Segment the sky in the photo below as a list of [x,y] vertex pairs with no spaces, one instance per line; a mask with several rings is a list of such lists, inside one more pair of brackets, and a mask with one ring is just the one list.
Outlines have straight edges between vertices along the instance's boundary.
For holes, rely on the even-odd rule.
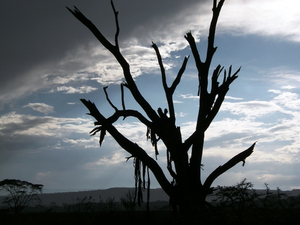
[[[122,79],[122,71],[115,59],[101,45],[91,33],[65,7],[77,6],[99,29],[109,40],[113,41],[115,30],[114,16],[109,0],[88,1],[70,0],[57,0],[49,1],[33,0],[23,1],[0,1],[0,78],[0,179],[19,179],[44,185],[44,192],[55,192],[102,189],[113,187],[134,187],[133,161],[126,161],[127,154],[108,134],[100,149],[98,136],[90,136],[89,132],[93,129],[93,118],[87,115],[87,110],[79,99],[84,98],[95,102],[101,112],[107,117],[114,112],[105,99],[103,87],[107,86],[110,99],[117,107],[121,107],[120,86]],[[225,0],[217,28],[215,44],[218,48],[211,66],[211,71],[219,64],[228,69],[231,64],[234,71],[242,67],[238,78],[232,84],[219,113],[207,131],[203,159],[204,167],[202,181],[216,168],[257,141],[253,154],[247,159],[244,168],[241,162],[216,180],[213,185],[233,185],[247,178],[258,190],[266,184],[273,189],[291,190],[300,188],[300,95],[300,16],[299,12],[300,2],[296,0]],[[166,107],[166,100],[162,89],[160,72],[154,51],[151,47],[152,40],[159,46],[170,85],[177,73],[185,56],[191,55],[184,76],[174,95],[177,124],[182,130],[183,138],[187,138],[194,130],[198,105],[197,92],[197,72],[188,44],[183,35],[191,31],[197,41],[198,50],[203,55],[206,49],[209,23],[212,15],[212,1],[188,0],[141,1],[133,0],[115,0],[115,7],[119,12],[120,32],[119,41],[122,53],[130,64],[132,73],[141,92],[154,108]],[[154,157],[154,151],[146,137],[146,128],[133,118],[116,122],[116,127],[128,137],[146,150],[148,154]],[[158,162],[166,173],[166,152],[160,142]],[[129,92],[125,92],[126,107],[139,110]],[[151,188],[159,188],[158,184],[152,176]]]

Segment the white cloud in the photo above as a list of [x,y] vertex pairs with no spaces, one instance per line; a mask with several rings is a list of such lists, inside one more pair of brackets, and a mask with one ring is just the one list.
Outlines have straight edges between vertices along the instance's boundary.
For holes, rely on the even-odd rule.
[[99,137],[97,136],[92,136],[87,139],[79,138],[80,139],[68,138],[64,138],[61,140],[69,146],[69,148],[76,148],[80,147],[86,149],[99,148]]
[[[73,82],[73,83],[78,82],[86,81],[89,80],[89,74],[82,72],[79,71],[72,73],[72,71],[66,71],[67,68],[65,68],[57,71],[54,69],[51,71],[49,71],[47,72],[52,74],[48,74],[45,75],[47,83],[48,86],[59,85],[67,84]],[[53,75],[54,72],[55,75]]]
[[123,163],[126,161],[126,157],[129,156],[124,152],[126,151],[114,151],[114,153],[110,156],[109,157],[107,156],[99,159],[93,162],[87,163],[81,166],[85,169],[90,170],[91,170],[104,165],[104,166],[107,165]]
[[55,112],[54,111],[54,107],[46,104],[44,103],[30,103],[22,107],[25,108],[27,107],[39,112],[43,113],[47,115],[47,114]]
[[184,99],[199,99],[199,96],[198,95],[186,94],[180,94],[180,98],[181,97]]
[[241,98],[230,96],[225,96],[225,99],[230,100],[234,100],[238,101],[239,100],[243,100],[243,98]]
[[233,114],[235,115],[239,115],[244,116],[248,118],[255,118],[271,114],[275,112],[288,113],[288,111],[287,111],[280,106],[275,102],[269,101],[263,101],[255,100],[257,101],[237,102],[224,102],[222,106],[220,111],[228,111]]
[[182,104],[183,102],[182,101],[174,100],[173,99],[173,103],[176,104]]
[[57,91],[65,92],[67,94],[81,93],[79,94],[88,93],[89,93],[98,89],[99,88],[90,87],[92,86],[83,86],[79,87],[75,88],[77,87],[67,86],[60,86],[62,87],[57,87]]
[[287,108],[287,109],[298,110],[300,109],[300,102],[299,95],[295,93],[289,92],[284,92],[274,98],[272,101]]
[[228,31],[236,35],[255,34],[255,35],[272,36],[297,42],[300,42],[300,32],[297,25],[300,23],[300,17],[299,12],[300,2],[296,0],[280,1],[282,0],[275,0],[271,2],[267,0],[247,0],[243,1],[233,0],[225,3],[220,16],[220,30]]
[[275,94],[280,94],[282,92],[279,90],[271,89],[267,91]]
[[63,142],[68,143],[75,145],[79,145],[89,143],[90,141],[90,139],[77,139],[63,138]]
[[292,85],[291,85],[288,85],[280,87],[283,89],[292,90],[290,89],[294,89],[297,87]]
[[291,87],[291,83],[293,87],[299,87],[300,83],[300,71],[296,70],[293,70],[286,67],[277,67],[275,68],[274,68],[270,71],[263,71],[261,72],[267,75],[267,76],[260,78],[263,79],[267,79],[269,83],[270,82],[283,89],[287,89],[287,87]]
[[125,123],[120,123],[115,125],[116,128],[129,139],[134,142],[141,144],[146,141],[147,141],[146,135],[147,127],[143,124],[140,122],[134,122],[130,123],[124,122]]

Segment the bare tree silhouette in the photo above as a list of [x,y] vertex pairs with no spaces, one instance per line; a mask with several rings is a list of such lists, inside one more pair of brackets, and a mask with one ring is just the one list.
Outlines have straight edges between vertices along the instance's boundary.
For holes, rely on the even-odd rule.
[[[157,108],[157,112],[141,94],[132,76],[129,64],[120,51],[118,39],[119,37],[119,29],[118,14],[112,1],[111,3],[115,18],[116,30],[114,44],[107,40],[91,21],[84,16],[75,6],[73,10],[67,8],[74,16],[90,30],[105,48],[109,50],[116,59],[122,68],[125,81],[121,85],[121,89],[122,109],[118,109],[110,100],[105,87],[104,91],[107,100],[111,106],[115,111],[110,117],[106,118],[90,100],[81,99],[82,103],[89,109],[90,113],[88,113],[96,119],[95,127],[91,132],[92,136],[100,131],[100,147],[108,131],[121,147],[129,153],[134,160],[135,170],[136,186],[138,201],[142,201],[142,189],[147,187],[148,191],[150,186],[149,173],[149,168],[163,189],[170,196],[170,201],[175,211],[178,206],[180,211],[184,212],[197,210],[205,204],[206,196],[212,192],[211,186],[215,179],[228,170],[240,162],[245,163],[245,159],[250,156],[253,151],[255,144],[239,154],[235,156],[223,165],[217,168],[206,178],[204,182],[201,181],[201,167],[205,132],[215,117],[219,110],[229,89],[230,84],[236,79],[240,68],[233,73],[230,65],[228,72],[220,64],[215,68],[209,82],[209,70],[213,56],[217,48],[214,45],[215,35],[217,22],[224,0],[213,0],[213,13],[209,30],[208,43],[205,60],[203,60],[198,51],[195,40],[191,32],[187,33],[184,37],[187,40],[192,51],[198,73],[199,88],[198,92],[199,98],[199,105],[198,114],[195,131],[183,142],[180,127],[176,125],[175,111],[174,107],[173,96],[174,92],[180,81],[185,70],[189,57],[185,57],[176,77],[170,86],[168,86],[162,58],[159,49],[154,42],[152,46],[156,53],[159,66],[161,71],[162,83],[166,97],[168,109]],[[133,117],[137,119],[147,127],[147,138],[151,141],[157,156],[158,152],[157,144],[159,140],[165,145],[167,153],[167,167],[168,171],[172,177],[172,182],[167,179],[162,169],[156,160],[148,155],[146,151],[135,143],[128,139],[118,131],[114,124],[121,117]],[[144,116],[141,112],[134,110],[125,108],[124,87],[130,91],[135,100],[147,116]],[[220,84],[219,77],[222,71],[224,75]],[[210,81],[210,91],[207,89]]]

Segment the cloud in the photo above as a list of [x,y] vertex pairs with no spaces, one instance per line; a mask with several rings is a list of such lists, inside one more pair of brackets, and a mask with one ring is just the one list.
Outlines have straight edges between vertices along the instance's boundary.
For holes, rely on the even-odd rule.
[[25,108],[27,107],[39,112],[43,113],[47,115],[47,114],[55,112],[54,111],[54,107],[46,104],[44,103],[30,103],[22,107]]
[[99,147],[98,143],[99,141],[98,137],[90,137],[86,139],[80,138],[76,139],[72,138],[68,138],[66,137],[62,139],[62,143],[63,142],[70,148],[76,148],[80,147],[84,149],[90,149],[97,148]]
[[292,90],[290,89],[294,89],[297,87],[292,85],[291,85],[288,85],[280,87],[283,89]]
[[83,168],[86,169],[93,169],[96,167],[111,165],[118,164],[126,162],[126,158],[128,154],[127,155],[125,151],[115,151],[111,156],[107,157],[108,156],[99,159],[93,162],[89,162],[89,163],[83,165]]
[[79,134],[87,133],[89,129],[88,123],[90,123],[90,120],[82,118],[58,118],[54,117],[46,116],[41,117],[21,114],[17,114],[16,112],[11,112],[0,117],[0,122],[2,125],[0,129],[0,134],[2,141],[7,137],[11,137],[16,135],[33,136],[56,136],[54,137],[62,136],[66,133],[81,133]]
[[275,94],[280,94],[282,92],[279,90],[270,89],[270,90],[267,91]]
[[299,110],[300,108],[300,102],[299,95],[295,93],[289,92],[282,92],[281,94],[275,97],[272,101],[278,104],[278,105],[282,105],[284,107],[288,109],[297,110]]
[[144,145],[144,143],[149,143],[147,144],[151,143],[147,141],[146,135],[147,127],[143,124],[140,122],[133,122],[131,123],[127,122],[123,122],[125,123],[120,123],[115,125],[116,128],[130,140],[139,144],[140,145]]
[[257,179],[267,184],[278,184],[282,183],[289,184],[298,183],[299,181],[299,176],[294,175],[278,174],[265,174],[258,176]]
[[[17,28],[20,22],[17,18],[11,18],[10,24],[4,26],[6,31],[2,42],[10,46],[17,44],[14,50],[6,48],[4,52],[11,52],[11,55],[0,55],[5,61],[5,67],[1,74],[11,74],[2,78],[2,86],[0,95],[2,104],[7,103],[30,94],[35,91],[46,88],[53,89],[53,85],[62,84],[66,86],[71,82],[79,82],[93,79],[105,85],[110,83],[121,82],[123,75],[120,67],[108,51],[104,50],[90,32],[65,10],[65,1],[60,2],[47,2],[47,10],[41,9],[39,4],[29,6],[25,3],[16,8],[8,3],[4,4],[2,8],[13,9],[23,18],[21,27],[26,27],[22,35],[22,41],[19,37]],[[156,1],[149,3],[144,2],[137,4],[136,2],[116,3],[118,10],[123,13],[120,17],[121,24],[120,45],[125,58],[130,62],[133,76],[135,77],[145,73],[157,73],[159,70],[154,52],[150,46],[152,41],[157,42],[164,60],[166,69],[173,68],[176,64],[169,58],[171,54],[186,48],[188,44],[183,36],[187,31],[192,31],[197,41],[207,36],[209,22],[211,18],[211,1],[193,1],[185,2],[177,1],[173,3]],[[221,13],[218,30],[240,35],[252,34],[273,36],[295,41],[300,41],[300,33],[297,28],[300,20],[297,9],[298,1],[283,2],[279,0],[270,2],[266,0],[242,1],[233,0],[225,3]],[[109,3],[95,3],[83,4],[77,2],[82,11],[97,24],[100,30],[111,40],[115,32],[114,20]],[[42,23],[47,32],[35,29]],[[3,18],[9,14],[9,10],[4,10]],[[132,4],[139,8],[134,10],[128,6]],[[101,9],[101,20],[96,16]],[[57,12],[54,19],[53,11]],[[24,7],[28,10],[19,10]],[[18,67],[12,66],[18,63]],[[76,90],[68,90],[72,93]],[[252,15],[263,15],[258,17]],[[34,35],[38,30],[38,35]]]
[[[89,137],[88,133],[92,126],[91,118],[74,116],[74,110],[65,110],[58,102],[52,106],[30,100],[24,107],[43,113],[45,117],[22,114],[16,104],[16,100],[24,99],[35,92],[46,94],[60,92],[68,94],[88,94],[98,89],[89,85],[94,80],[104,85],[123,82],[122,71],[117,61],[98,42],[88,30],[65,10],[66,1],[51,1],[41,4],[15,3],[9,2],[1,2],[0,21],[4,21],[1,43],[6,43],[1,50],[0,57],[4,63],[1,71],[0,108],[5,110],[0,118],[0,134],[2,166],[1,170],[4,174],[19,175],[17,171],[26,171],[27,178],[32,178],[32,173],[44,184],[54,187],[71,187],[75,185],[86,188],[86,180],[101,187],[126,183],[129,176],[124,177],[132,167],[131,163],[124,164],[127,153],[120,148],[107,133],[102,149],[98,151],[98,137]],[[251,96],[243,99],[232,96],[227,97],[217,117],[207,132],[205,146],[205,159],[217,166],[251,145],[254,141],[258,141],[255,151],[248,161],[250,165],[256,164],[256,168],[246,167],[247,174],[234,171],[225,176],[230,185],[237,182],[237,178],[251,177],[257,180],[258,175],[270,182],[275,182],[274,176],[283,177],[282,173],[268,168],[263,171],[256,171],[265,164],[283,165],[281,170],[289,165],[296,165],[300,160],[299,154],[300,144],[298,140],[300,119],[299,110],[300,106],[299,97],[300,73],[295,68],[281,67],[262,69],[260,78],[250,77],[258,81],[255,85],[268,84],[269,92],[255,98]],[[171,57],[177,58],[189,46],[183,35],[190,30],[200,44],[206,41],[209,23],[211,18],[212,1],[116,1],[121,26],[120,41],[121,51],[131,66],[132,75],[136,78],[143,74],[156,74],[160,72],[155,53],[151,46],[151,40],[157,44],[163,57],[164,64],[169,73],[179,64]],[[248,0],[242,1],[232,0],[226,1],[221,13],[216,36],[225,33],[231,35],[250,35],[262,36],[286,42],[300,42],[298,1],[286,1]],[[100,1],[86,4],[75,0],[75,4],[96,24],[109,40],[114,40],[115,26],[110,4]],[[146,128],[139,123],[129,123],[119,123],[115,126],[129,138],[154,155],[153,149],[150,142],[145,139]],[[184,104],[178,104],[178,122],[181,116],[185,118],[185,122],[180,125],[184,139],[195,130],[195,124],[190,117],[191,108],[179,109]],[[179,95],[181,99],[199,99],[199,97],[191,94]],[[288,173],[286,182],[293,180],[293,186],[299,186],[293,177]],[[46,116],[54,112],[54,106],[57,111],[63,111],[64,115]],[[162,153],[159,162],[164,162],[163,146],[160,141],[159,148]],[[75,104],[72,95],[64,96],[70,104]],[[6,113],[10,110],[3,106],[8,103],[16,112]],[[106,174],[115,174],[114,178]],[[48,100],[53,96],[46,96]]]
[[294,84],[292,86],[297,86],[297,88],[300,84],[300,72],[299,70],[295,70],[285,67],[277,67],[270,69],[270,71],[261,71],[262,73],[268,75],[264,77],[259,78],[262,80],[267,80],[278,87],[280,87],[283,89],[291,88],[291,83],[292,84]]
[[77,93],[81,94],[85,93],[89,93],[98,89],[99,88],[95,88],[90,86],[82,86],[77,88],[70,86],[59,86],[61,87],[57,87],[57,91],[60,92],[65,92],[67,94],[73,94]]
[[[221,12],[219,26],[220,27],[219,31],[225,31],[235,35],[240,35],[253,34],[261,36],[271,36],[285,40],[297,42],[300,42],[300,32],[297,25],[300,23],[300,16],[298,12],[300,5],[299,1],[292,0],[287,1],[275,0],[271,2],[267,0],[245,0],[247,1],[231,0],[233,1],[226,2]],[[256,15],[262,15],[260,16],[254,16]]]
[[[120,81],[122,74],[120,68],[108,51],[104,50],[93,35],[64,8],[68,1],[48,2],[42,5],[38,3],[29,4],[21,3],[1,2],[1,21],[9,21],[9,23],[4,22],[2,27],[5,35],[1,35],[1,42],[7,44],[1,49],[0,58],[4,62],[2,70],[0,94],[1,103],[5,104],[28,95],[38,90],[52,88],[56,84],[67,84],[71,82],[78,82],[97,77],[99,82],[107,84]],[[170,3],[157,1],[138,3],[134,1],[129,2],[125,3],[119,2],[115,5],[122,14],[120,18],[121,24],[120,45],[132,64],[134,77],[150,70],[153,64],[150,65],[147,59],[152,39],[145,42],[146,47],[139,44],[131,45],[127,44],[132,42],[132,37],[152,37],[153,25],[159,24],[170,16],[178,15],[179,11],[199,1],[190,1],[186,3],[178,2]],[[72,3],[78,6],[99,28],[112,41],[115,30],[114,18],[109,2],[98,2],[83,4],[79,0]],[[163,55],[178,48],[171,44],[172,50],[161,49]],[[149,26],[145,32],[137,32],[145,26]],[[115,71],[109,72],[109,66],[115,66]],[[167,36],[173,36],[165,31],[162,39]],[[142,58],[139,53],[147,53]],[[134,9],[130,7],[131,3],[135,5]],[[162,31],[155,31],[158,35]],[[182,40],[183,32],[179,36]],[[140,65],[141,69],[134,67]],[[93,75],[87,74],[93,71]],[[156,7],[159,3],[160,7]]]
[[[300,162],[300,144],[298,136],[300,130],[298,124],[300,123],[299,104],[299,95],[286,88],[281,90],[269,90],[271,99],[264,101],[242,101],[224,102],[218,115],[206,132],[205,150],[204,157],[211,157],[218,156],[228,160],[241,151],[247,148],[256,141],[258,141],[254,154],[248,159],[257,162],[273,162],[290,164]],[[196,124],[193,120],[189,122],[184,122],[181,126],[182,134],[184,139],[194,131]]]
[[198,95],[186,94],[180,94],[180,98],[181,97],[184,99],[199,99],[199,96]]
[[230,96],[225,96],[225,99],[228,100],[234,100],[238,101],[239,100],[243,100],[243,98],[234,97]]
[[61,85],[70,83],[74,83],[88,81],[92,75],[90,75],[84,72],[78,71],[73,71],[75,72],[69,71],[69,74],[66,70],[66,68],[61,68],[60,71],[55,71],[55,69],[54,69],[51,71],[47,71],[45,77],[48,86],[50,87],[54,85]]
[[182,104],[184,102],[177,100],[173,100],[173,103],[176,104]]
[[289,114],[290,113],[275,102],[266,101],[262,101],[256,100],[257,101],[237,102],[224,102],[221,108],[221,111],[228,111],[231,113],[235,115],[240,115],[251,118],[252,117],[256,118],[268,115],[272,113],[278,112],[285,113]]
[[38,172],[36,175],[36,180],[40,180],[39,181],[46,179],[49,179],[49,176],[53,175],[52,174],[50,171],[48,172]]

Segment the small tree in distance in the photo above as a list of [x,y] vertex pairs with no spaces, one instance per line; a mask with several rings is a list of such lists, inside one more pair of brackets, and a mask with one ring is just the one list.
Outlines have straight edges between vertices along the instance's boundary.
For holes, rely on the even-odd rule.
[[[124,77],[124,81],[121,85],[121,89],[122,109],[117,108],[110,100],[105,87],[104,92],[108,102],[115,111],[110,117],[105,117],[90,100],[80,99],[89,110],[89,114],[96,119],[95,127],[91,132],[92,136],[100,132],[100,147],[107,132],[114,138],[121,147],[131,155],[128,159],[133,158],[135,167],[135,184],[138,201],[142,201],[142,188],[150,188],[149,169],[153,173],[159,184],[170,198],[170,202],[175,210],[179,207],[180,212],[195,211],[205,205],[206,196],[212,192],[211,186],[215,179],[241,161],[244,167],[245,160],[253,151],[255,143],[246,150],[240,153],[221,166],[217,167],[202,183],[201,176],[201,170],[204,140],[205,132],[217,114],[229,89],[230,84],[238,77],[237,75],[240,69],[232,73],[231,65],[227,72],[220,64],[215,68],[209,82],[209,70],[213,56],[217,48],[214,45],[215,34],[217,22],[224,0],[213,0],[213,13],[209,29],[208,44],[205,59],[201,57],[198,51],[195,40],[191,32],[187,33],[185,37],[189,44],[193,55],[198,73],[198,83],[199,107],[195,130],[186,140],[182,140],[181,129],[176,125],[176,121],[173,97],[174,92],[180,81],[185,70],[189,57],[185,57],[176,77],[170,86],[168,86],[162,58],[159,49],[155,43],[151,44],[155,51],[161,72],[162,82],[167,102],[167,108],[163,109],[159,107],[156,111],[141,94],[132,76],[129,64],[120,51],[118,39],[120,28],[119,30],[118,14],[112,1],[111,3],[115,18],[116,30],[114,44],[107,40],[94,24],[81,13],[78,8],[74,7],[74,10],[68,9],[75,17],[89,29],[106,49],[110,51],[122,68]],[[114,124],[120,117],[133,117],[139,120],[147,129],[146,135],[154,148],[156,155],[158,155],[157,143],[161,141],[165,146],[167,154],[167,169],[173,180],[169,181],[158,163],[153,157],[149,156],[145,150],[119,132]],[[146,116],[137,110],[127,109],[125,105],[124,92],[125,87],[129,90],[137,103],[142,109]],[[219,77],[222,71],[224,75],[220,84]],[[210,81],[210,90],[208,90],[208,84]]]
[[3,190],[9,193],[9,194],[6,198],[5,196],[3,203],[9,206],[9,207],[14,213],[18,214],[27,206],[35,201],[39,202],[40,200],[38,193],[42,192],[43,185],[41,184],[33,184],[29,182],[13,179],[5,179],[0,182],[0,191]]

